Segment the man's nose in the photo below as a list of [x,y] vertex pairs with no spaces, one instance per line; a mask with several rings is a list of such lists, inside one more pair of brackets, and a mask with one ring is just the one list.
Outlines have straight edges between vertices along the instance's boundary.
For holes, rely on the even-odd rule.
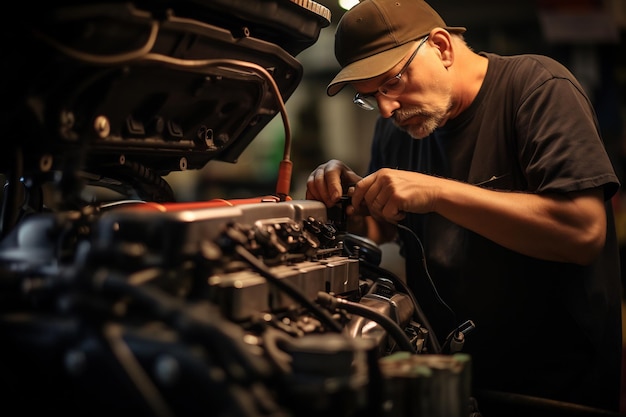
[[385,96],[381,94],[377,94],[376,96],[379,112],[383,118],[388,118],[392,117],[394,112],[400,107],[400,103],[395,99],[390,98]]

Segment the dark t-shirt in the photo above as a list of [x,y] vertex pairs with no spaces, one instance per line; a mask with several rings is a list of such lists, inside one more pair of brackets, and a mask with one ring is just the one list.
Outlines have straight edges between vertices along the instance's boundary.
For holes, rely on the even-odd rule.
[[[445,177],[496,190],[536,193],[563,193],[600,187],[604,190],[609,227],[604,251],[592,265],[586,266],[540,260],[511,251],[436,214],[408,214],[403,223],[416,234],[399,231],[406,262],[407,280],[440,342],[460,323],[469,319],[476,323],[476,329],[467,336],[463,350],[472,356],[474,388],[517,393],[582,404],[612,410],[618,410],[621,345],[621,286],[617,245],[610,199],[617,191],[619,183],[603,144],[592,105],[579,84],[567,69],[550,58],[533,55],[507,57],[484,53],[489,60],[488,71],[477,97],[469,108],[425,139],[415,140],[395,127],[390,120],[381,118],[377,124],[372,147],[370,173],[385,166]],[[455,313],[450,313],[441,301],[445,302]],[[423,245],[426,263],[421,262]],[[425,272],[430,274],[435,290]]]

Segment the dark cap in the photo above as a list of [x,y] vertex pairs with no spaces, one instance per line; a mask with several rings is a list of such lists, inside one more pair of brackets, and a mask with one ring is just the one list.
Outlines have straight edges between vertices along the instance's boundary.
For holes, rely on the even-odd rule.
[[438,13],[422,0],[363,0],[346,12],[339,21],[335,36],[335,56],[342,69],[327,87],[327,95],[332,96],[338,93],[346,84],[376,77],[396,66],[415,44],[413,42],[429,34],[432,29],[440,27],[452,32],[461,33],[466,31],[465,27],[448,27]]

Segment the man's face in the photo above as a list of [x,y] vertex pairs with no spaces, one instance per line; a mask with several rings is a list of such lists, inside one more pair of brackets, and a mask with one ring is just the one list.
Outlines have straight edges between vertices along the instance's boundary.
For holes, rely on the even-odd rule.
[[[415,56],[413,60],[403,73],[402,80],[404,84],[402,92],[399,96],[391,98],[380,93],[374,94],[378,109],[382,117],[391,118],[396,126],[410,134],[413,138],[422,139],[447,122],[453,105],[452,85],[449,72],[441,64],[433,50],[427,46]],[[405,61],[405,59],[387,73],[370,80],[354,83],[354,87],[361,92],[377,91],[382,83],[394,76]]]

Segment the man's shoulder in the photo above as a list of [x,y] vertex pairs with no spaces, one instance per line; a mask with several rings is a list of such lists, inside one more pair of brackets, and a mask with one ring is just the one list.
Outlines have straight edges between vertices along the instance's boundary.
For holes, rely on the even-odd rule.
[[489,65],[494,69],[500,71],[510,72],[527,75],[531,74],[542,75],[547,77],[568,78],[572,78],[573,76],[566,66],[554,58],[546,55],[536,54],[501,55],[493,53],[481,53],[489,59]]

